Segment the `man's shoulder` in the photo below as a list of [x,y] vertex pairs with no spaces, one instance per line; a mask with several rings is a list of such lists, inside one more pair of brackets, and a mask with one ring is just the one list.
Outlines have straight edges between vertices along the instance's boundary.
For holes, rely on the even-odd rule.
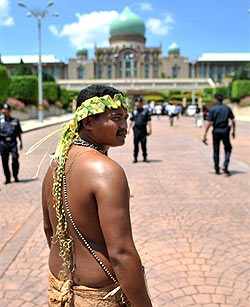
[[18,124],[20,123],[20,120],[19,119],[15,117],[11,117],[10,120],[12,122],[14,122]]
[[83,153],[79,155],[79,159],[76,160],[75,167],[76,171],[80,173],[84,171],[85,172],[89,172],[87,173],[91,176],[104,176],[121,172],[123,172],[123,168],[116,162],[107,156],[95,151],[91,151],[84,153]]

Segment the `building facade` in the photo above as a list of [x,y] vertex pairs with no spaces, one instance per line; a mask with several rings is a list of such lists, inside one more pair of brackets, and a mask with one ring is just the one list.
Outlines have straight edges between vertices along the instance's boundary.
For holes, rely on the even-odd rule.
[[[88,56],[88,50],[85,48],[78,50],[75,58],[70,58],[68,63],[61,62],[53,56],[42,56],[43,70],[52,76],[57,80],[119,80],[123,80],[160,79],[165,78],[177,80],[184,79],[211,79],[215,82],[221,82],[224,77],[238,72],[245,64],[250,62],[250,53],[205,53],[195,61],[190,61],[187,56],[182,56],[180,48],[175,42],[170,45],[166,56],[162,56],[162,46],[150,47],[146,46],[145,25],[142,19],[127,6],[112,22],[110,28],[109,47],[105,48],[95,47],[95,56],[91,60]],[[34,74],[37,70],[38,56],[2,56],[1,60],[6,65],[9,75],[13,74],[14,68],[20,63],[21,57],[25,64],[31,68]]]

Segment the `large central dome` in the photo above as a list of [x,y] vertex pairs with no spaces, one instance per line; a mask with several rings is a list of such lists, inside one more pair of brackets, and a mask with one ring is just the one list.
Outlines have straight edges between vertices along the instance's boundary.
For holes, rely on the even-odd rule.
[[113,20],[110,27],[110,37],[123,34],[135,34],[140,35],[144,37],[145,33],[145,25],[144,23],[139,16],[132,12],[128,5],[127,5],[123,11],[122,11],[120,15]]

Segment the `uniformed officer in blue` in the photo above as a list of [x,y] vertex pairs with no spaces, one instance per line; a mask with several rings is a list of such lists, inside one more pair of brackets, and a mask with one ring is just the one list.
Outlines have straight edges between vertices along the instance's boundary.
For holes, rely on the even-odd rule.
[[136,107],[132,112],[130,119],[130,122],[128,131],[128,133],[133,125],[134,137],[134,163],[135,163],[139,160],[137,160],[139,149],[139,143],[141,143],[141,146],[143,154],[143,161],[145,162],[149,162],[147,159],[147,149],[146,145],[147,139],[147,135],[149,135],[152,133],[151,120],[151,115],[148,109],[144,109],[143,106],[143,102],[142,98],[141,98],[136,101]]
[[19,164],[18,157],[19,157],[17,145],[17,138],[19,138],[20,144],[20,151],[23,147],[21,134],[22,130],[20,124],[19,119],[10,116],[11,108],[8,104],[4,104],[2,108],[2,115],[0,121],[0,149],[2,161],[3,168],[6,179],[5,184],[10,183],[11,176],[9,166],[9,156],[11,152],[12,158],[12,171],[15,182],[19,182],[18,175],[19,168]]
[[222,103],[224,97],[220,94],[215,94],[214,98],[215,106],[211,108],[208,115],[207,120],[208,121],[205,132],[203,140],[205,143],[207,139],[207,133],[211,125],[213,125],[213,143],[214,157],[215,173],[220,174],[219,158],[220,146],[220,142],[222,141],[224,145],[225,154],[225,158],[223,170],[228,176],[230,173],[228,169],[232,147],[230,140],[230,133],[231,127],[229,124],[229,118],[232,123],[232,134],[233,140],[235,137],[235,126],[236,126],[233,113],[230,107],[227,106]]

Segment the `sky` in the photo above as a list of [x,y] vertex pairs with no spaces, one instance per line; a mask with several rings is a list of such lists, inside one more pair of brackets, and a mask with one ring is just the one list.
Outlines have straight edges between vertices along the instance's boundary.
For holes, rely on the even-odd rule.
[[[146,26],[146,46],[152,47],[162,46],[162,55],[167,56],[168,46],[174,41],[181,47],[181,54],[195,60],[204,53],[221,52],[250,52],[250,0],[186,0],[122,1],[112,0],[108,1],[98,0],[94,1],[74,0],[54,0],[54,4],[49,9],[50,14],[42,22],[42,54],[53,54],[60,60],[66,62],[70,58],[74,58],[78,48],[88,47],[90,57],[94,56],[94,46],[101,47],[108,46],[109,32],[109,27],[112,21],[125,7],[128,2],[132,11],[141,17]],[[38,53],[38,33],[37,20],[33,17],[28,18],[26,9],[20,7],[17,0],[0,0],[0,55],[34,55]],[[49,1],[39,0],[22,0],[30,9],[39,8],[45,9]],[[60,14],[59,18],[51,15],[55,12]]]

